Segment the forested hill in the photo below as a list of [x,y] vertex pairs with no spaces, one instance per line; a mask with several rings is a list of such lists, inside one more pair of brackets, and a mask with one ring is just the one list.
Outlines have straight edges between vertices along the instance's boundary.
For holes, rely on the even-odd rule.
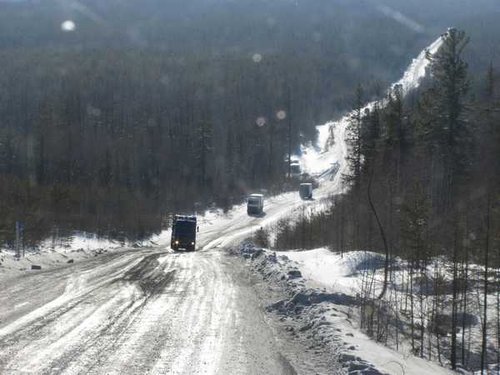
[[[283,219],[277,226],[275,247],[284,249],[329,247],[338,252],[367,249],[383,253],[385,258],[384,269],[382,292],[376,291],[377,278],[368,275],[359,295],[367,296],[363,304],[373,310],[361,314],[361,324],[372,337],[384,343],[402,326],[399,316],[408,316],[412,352],[423,358],[436,359],[456,370],[473,373],[485,372],[490,364],[492,373],[496,372],[500,359],[497,345],[500,332],[500,300],[499,296],[500,240],[500,67],[492,63],[480,78],[470,75],[466,58],[468,48],[475,48],[465,32],[450,28],[443,38],[443,45],[434,55],[428,54],[430,77],[420,90],[408,98],[397,85],[384,102],[380,102],[365,111],[362,87],[357,90],[358,103],[345,122],[346,142],[351,151],[347,159],[348,171],[341,176],[347,193],[332,198],[330,211],[309,214],[303,213],[298,220]],[[414,314],[414,302],[399,304],[389,293],[390,289],[419,294],[420,312]],[[466,315],[481,316],[481,335],[474,341],[464,323]],[[403,262],[408,268],[406,275],[401,278],[409,287],[397,288],[396,273]],[[449,313],[449,331],[435,328],[441,323],[420,324],[424,318],[433,323]],[[262,243],[268,242],[267,230],[262,229],[256,237]],[[431,304],[423,303],[431,296],[436,300]]]
[[[291,124],[291,145],[314,137],[314,126],[351,107],[355,86],[362,81],[367,96],[379,95],[402,71],[412,57],[451,24],[470,28],[476,50],[470,65],[480,71],[497,57],[489,51],[499,37],[495,17],[499,10],[495,0],[436,3],[430,0],[408,2],[328,0],[308,1],[186,1],[6,0],[0,2],[0,223],[0,241],[12,241],[16,220],[26,223],[26,240],[35,242],[57,227],[59,233],[74,229],[91,230],[104,235],[142,237],[160,229],[165,214],[181,210],[188,211],[213,203],[227,208],[251,190],[263,188],[279,190],[284,179],[284,158],[288,149],[288,128]],[[279,120],[275,113],[285,111],[286,118]],[[62,30],[63,21],[74,22]]]

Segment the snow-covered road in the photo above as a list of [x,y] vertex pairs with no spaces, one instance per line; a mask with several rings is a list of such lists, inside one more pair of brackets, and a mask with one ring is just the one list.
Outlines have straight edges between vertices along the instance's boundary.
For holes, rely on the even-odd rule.
[[[167,246],[141,249],[116,249],[112,252],[52,270],[25,273],[13,278],[4,278],[0,292],[0,373],[71,374],[291,374],[297,372],[280,350],[285,344],[287,353],[293,352],[292,343],[281,342],[265,318],[261,304],[252,284],[252,276],[239,260],[228,255],[225,249],[252,235],[253,231],[307,206],[314,207],[333,190],[331,181],[315,191],[316,200],[303,202],[295,191],[266,200],[265,215],[261,217],[247,216],[245,204],[238,206],[225,215],[219,211],[200,217],[200,231],[198,237],[198,251],[189,253],[172,252]],[[307,366],[299,365],[300,373],[307,373]]]
[[[297,364],[292,365],[281,351],[294,352],[293,344],[281,340],[264,316],[261,302],[253,286],[252,276],[239,260],[228,255],[225,249],[250,235],[257,229],[306,206],[314,206],[317,201],[303,202],[296,193],[287,193],[266,201],[266,215],[258,218],[248,216],[244,205],[236,207],[226,215],[218,213],[206,215],[201,221],[198,245],[199,251],[187,253],[172,252],[167,246],[141,249],[116,249],[112,252],[52,270],[26,273],[16,277],[3,280],[0,292],[0,373],[73,374],[295,374]],[[318,199],[327,195],[332,187],[327,184],[315,192]],[[308,364],[299,364],[300,373],[307,373]],[[314,366],[308,366],[315,373]]]
[[53,271],[11,279],[0,291],[0,374],[32,373],[37,374],[166,374],[294,374],[293,368],[280,352],[273,331],[265,320],[249,278],[242,277],[243,270],[236,260],[219,251],[206,251],[194,253],[173,253],[149,249],[118,253]]

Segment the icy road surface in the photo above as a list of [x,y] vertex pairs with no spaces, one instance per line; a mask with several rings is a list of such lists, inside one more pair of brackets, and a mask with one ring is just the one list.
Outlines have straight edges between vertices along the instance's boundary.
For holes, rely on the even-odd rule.
[[294,370],[278,350],[273,332],[265,321],[254,292],[249,284],[238,275],[238,267],[220,252],[186,253],[166,254],[147,251],[132,251],[85,263],[64,269],[12,280],[0,293],[1,306],[0,311],[0,374],[30,373],[37,374],[217,374],[294,374]]
[[[175,253],[167,248],[134,249],[110,253],[54,270],[33,272],[2,281],[0,293],[0,373],[5,374],[245,374],[295,374],[296,370],[279,350],[286,344],[278,338],[266,320],[250,277],[238,260],[227,255],[222,249],[249,235],[253,230],[290,212],[303,204],[311,206],[314,202],[302,202],[295,192],[268,200],[264,218],[248,217],[244,206],[238,207],[226,216],[207,217],[201,227],[198,244],[200,251],[188,253]],[[300,373],[308,372],[301,367]]]

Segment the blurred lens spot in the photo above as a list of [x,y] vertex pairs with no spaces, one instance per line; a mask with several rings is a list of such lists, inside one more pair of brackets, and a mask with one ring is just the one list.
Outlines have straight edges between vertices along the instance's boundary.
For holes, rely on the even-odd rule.
[[262,55],[258,53],[257,53],[252,56],[252,60],[256,63],[260,63],[262,60]]
[[260,127],[264,126],[266,123],[266,119],[263,117],[258,117],[256,121],[256,124]]
[[75,30],[76,26],[74,22],[70,20],[65,20],[61,25],[61,30],[65,32],[70,32]]
[[282,120],[286,118],[286,112],[283,110],[279,110],[276,114],[277,119]]

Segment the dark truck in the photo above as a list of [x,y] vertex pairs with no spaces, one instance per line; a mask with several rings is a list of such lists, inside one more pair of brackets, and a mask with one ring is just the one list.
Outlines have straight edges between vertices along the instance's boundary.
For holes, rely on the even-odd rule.
[[264,196],[261,194],[251,194],[247,199],[247,214],[250,215],[255,215],[259,216],[263,214],[264,202]]
[[196,216],[192,215],[175,215],[172,226],[171,244],[171,248],[175,251],[182,249],[189,251],[194,251],[196,243],[196,234],[198,230],[197,224],[197,220]]
[[311,183],[301,183],[299,187],[299,194],[301,199],[304,200],[311,200],[312,198],[313,184]]

